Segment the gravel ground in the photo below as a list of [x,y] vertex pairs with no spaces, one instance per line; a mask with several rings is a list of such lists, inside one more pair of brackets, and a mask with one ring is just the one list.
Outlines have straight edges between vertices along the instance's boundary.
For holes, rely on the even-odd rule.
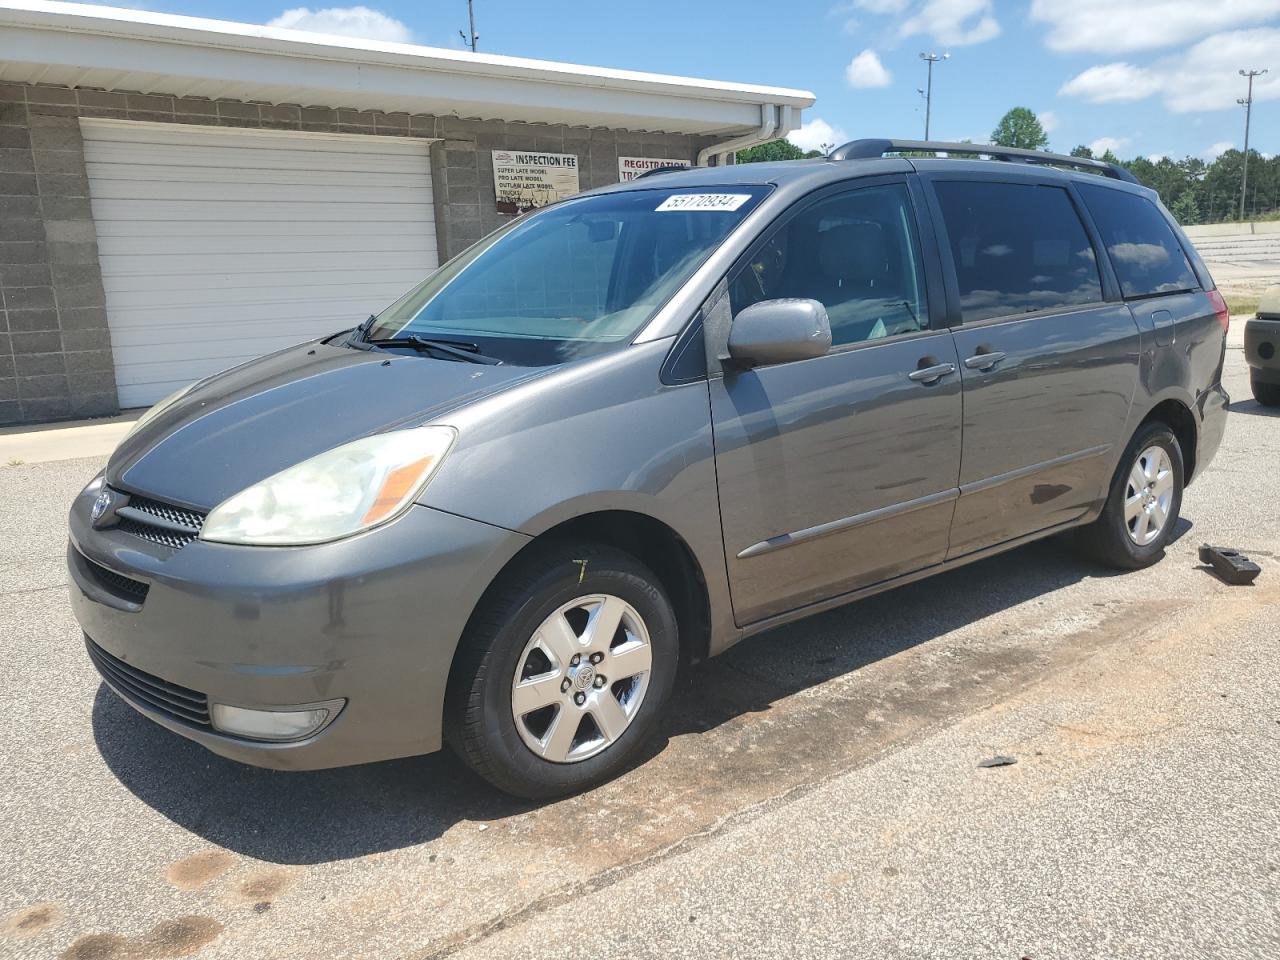
[[[0,467],[0,644],[0,752],[0,956],[147,960],[166,957],[717,957],[762,956],[1059,957],[1280,956],[1280,823],[1274,789],[1280,777],[1280,418],[1250,400],[1236,321],[1226,383],[1235,399],[1223,451],[1187,494],[1181,535],[1156,568],[1120,577],[1079,561],[1058,541],[1045,542],[758,637],[694,671],[648,763],[588,795],[537,808],[496,797],[447,754],[315,774],[278,774],[226,762],[144,720],[103,688],[89,665],[65,600],[64,508],[101,458]],[[1194,549],[1204,539],[1240,547],[1264,565],[1253,588],[1226,588],[1198,566]],[[1016,757],[1014,766],[978,768],[996,753]]]

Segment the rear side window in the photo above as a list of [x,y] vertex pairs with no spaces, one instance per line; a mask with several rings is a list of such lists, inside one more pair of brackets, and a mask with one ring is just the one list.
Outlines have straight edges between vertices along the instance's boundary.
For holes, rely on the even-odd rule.
[[1175,234],[1158,208],[1148,199],[1116,189],[1080,184],[1079,188],[1110,257],[1125,298],[1144,297],[1200,288],[1200,284]]
[[934,185],[948,236],[958,281],[963,321],[967,322],[1102,301],[1102,290],[1095,253],[1068,193],[1060,187],[991,182],[935,181]]

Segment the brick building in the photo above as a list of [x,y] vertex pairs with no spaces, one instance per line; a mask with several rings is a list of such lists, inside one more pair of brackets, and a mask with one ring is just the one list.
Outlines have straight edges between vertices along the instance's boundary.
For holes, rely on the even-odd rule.
[[108,414],[153,402],[184,383],[282,346],[351,325],[393,300],[443,261],[510,218],[495,191],[494,163],[533,153],[576,157],[578,190],[619,181],[621,160],[656,159],[694,163],[726,162],[732,151],[789,132],[814,97],[803,91],[715,82],[362,40],[97,6],[0,1],[0,425]]

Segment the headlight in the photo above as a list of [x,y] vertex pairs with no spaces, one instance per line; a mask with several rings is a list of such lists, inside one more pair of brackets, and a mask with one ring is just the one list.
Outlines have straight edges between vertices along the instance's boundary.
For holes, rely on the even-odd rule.
[[207,516],[199,537],[207,541],[264,545],[294,545],[324,542],[345,537],[393,519],[411,503],[441,463],[456,435],[451,427],[431,426],[390,432],[354,441],[316,456],[272,476],[227,499]]
[[146,424],[186,395],[199,382],[197,381],[181,388],[150,407],[142,414],[125,435],[121,442],[122,444],[135,434]]

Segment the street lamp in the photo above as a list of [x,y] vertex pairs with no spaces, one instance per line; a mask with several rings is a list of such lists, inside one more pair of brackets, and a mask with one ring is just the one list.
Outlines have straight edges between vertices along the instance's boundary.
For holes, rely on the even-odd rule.
[[925,133],[925,141],[929,140],[931,113],[932,73],[934,64],[949,59],[951,54],[947,53],[940,55],[933,52],[925,53],[923,52],[919,54],[920,59],[928,63],[928,71],[927,88],[925,92],[926,106]]
[[1253,78],[1265,74],[1269,71],[1265,68],[1260,70],[1239,70],[1239,75],[1248,79],[1248,92],[1246,98],[1237,100],[1237,103],[1246,108],[1246,126],[1245,130],[1240,207],[1240,220],[1245,221],[1245,209],[1247,190],[1247,174],[1251,115]]
[[468,8],[469,30],[467,32],[459,31],[460,36],[463,40],[465,45],[474,53],[476,52],[479,37],[475,27],[475,19],[473,5],[473,0],[468,0],[467,4]]

